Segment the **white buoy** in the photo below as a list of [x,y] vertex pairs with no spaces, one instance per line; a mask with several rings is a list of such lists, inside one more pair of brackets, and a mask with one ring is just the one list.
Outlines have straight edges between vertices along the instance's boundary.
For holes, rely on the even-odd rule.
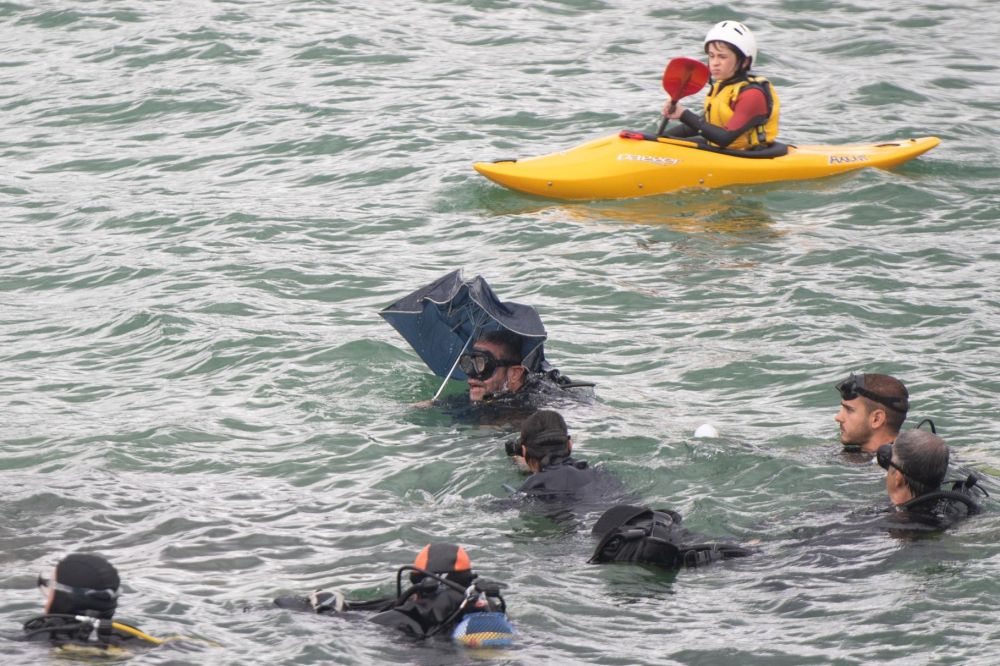
[[694,435],[695,438],[717,438],[719,434],[716,428],[713,425],[706,423],[701,425],[695,430]]

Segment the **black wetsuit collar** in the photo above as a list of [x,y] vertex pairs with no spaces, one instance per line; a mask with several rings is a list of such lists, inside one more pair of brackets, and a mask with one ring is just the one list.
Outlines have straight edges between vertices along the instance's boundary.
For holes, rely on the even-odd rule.
[[568,456],[554,456],[550,459],[549,463],[539,468],[539,472],[543,471],[564,465],[570,465],[575,467],[578,469],[586,469],[589,464],[585,461],[580,461],[574,460],[571,456],[567,455]]

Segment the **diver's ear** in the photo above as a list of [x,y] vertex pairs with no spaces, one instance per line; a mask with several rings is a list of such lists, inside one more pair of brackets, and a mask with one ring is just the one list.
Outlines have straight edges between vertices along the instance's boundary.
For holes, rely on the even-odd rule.
[[906,478],[898,469],[890,466],[889,470],[887,470],[886,485],[890,495],[908,485]]
[[518,390],[523,383],[526,372],[526,368],[522,365],[518,364],[519,365],[510,366],[508,370],[508,384],[512,384],[511,389],[515,391]]
[[567,452],[571,452],[572,450],[572,441],[571,437],[567,437]]
[[887,423],[886,413],[884,409],[878,408],[873,410],[869,415],[869,420],[870,426],[874,431],[880,428]]

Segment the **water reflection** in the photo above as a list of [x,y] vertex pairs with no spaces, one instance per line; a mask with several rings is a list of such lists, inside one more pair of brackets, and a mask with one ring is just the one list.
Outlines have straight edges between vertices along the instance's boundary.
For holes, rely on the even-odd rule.
[[776,237],[781,233],[773,229],[774,221],[760,200],[742,197],[730,192],[697,192],[666,197],[585,204],[564,204],[552,214],[569,222],[584,224],[606,224],[610,222],[634,225],[661,226],[678,233],[689,234],[701,233],[750,234]]
[[613,230],[613,226],[624,224],[664,227],[675,232],[685,234],[707,233],[752,235],[758,238],[778,237],[785,233],[775,228],[775,221],[759,194],[768,187],[754,187],[751,195],[746,187],[735,190],[690,191],[648,198],[585,202],[550,201],[511,192],[491,193],[481,198],[478,203],[494,216],[535,216],[549,221],[594,226],[599,230]]

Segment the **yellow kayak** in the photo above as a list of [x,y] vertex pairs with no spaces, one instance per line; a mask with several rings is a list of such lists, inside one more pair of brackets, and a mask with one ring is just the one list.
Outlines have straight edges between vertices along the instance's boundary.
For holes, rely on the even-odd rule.
[[564,151],[529,159],[474,163],[476,171],[499,184],[516,191],[553,198],[575,200],[613,199],[655,195],[687,188],[717,188],[732,185],[821,178],[866,167],[890,168],[920,155],[941,143],[937,137],[913,138],[874,144],[832,145],[776,145],[763,151],[744,154],[699,146],[694,142],[624,131],[619,134],[598,139]]

